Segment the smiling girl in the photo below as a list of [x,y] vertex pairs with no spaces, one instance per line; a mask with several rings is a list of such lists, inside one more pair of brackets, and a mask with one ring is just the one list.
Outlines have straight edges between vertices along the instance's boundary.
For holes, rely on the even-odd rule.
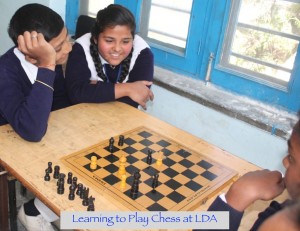
[[147,101],[153,100],[153,94],[150,88],[153,78],[153,71],[154,67],[153,60],[153,55],[147,43],[139,36],[135,34],[135,20],[133,14],[127,9],[120,5],[112,4],[98,12],[92,32],[88,33],[77,39],[69,58],[66,70],[66,76],[67,88],[70,98],[73,103],[99,103],[117,100],[128,104],[135,107],[142,106],[145,110]]

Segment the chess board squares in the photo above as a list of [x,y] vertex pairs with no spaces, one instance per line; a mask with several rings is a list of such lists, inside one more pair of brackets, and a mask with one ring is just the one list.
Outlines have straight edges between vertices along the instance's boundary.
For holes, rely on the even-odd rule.
[[210,163],[204,160],[202,160],[196,164],[205,169],[208,169],[212,167],[213,165]]
[[[178,163],[175,163],[169,168],[174,169],[179,173],[182,173],[183,172],[190,167],[194,165],[193,164],[188,166],[186,166],[182,165],[182,161]],[[166,160],[164,163],[165,165]]]
[[124,139],[124,145],[130,146],[131,145],[137,142],[133,139],[129,137],[128,137]]
[[158,151],[162,150],[162,146],[159,145],[155,143],[154,143],[151,145],[147,147],[155,152],[159,152]]
[[111,152],[110,149],[109,145],[105,147],[104,146],[104,150],[105,150],[110,153],[114,153],[118,151],[120,149],[118,148],[116,143],[114,143],[112,150]]
[[140,141],[139,144],[145,147],[148,147],[154,143],[148,139],[144,139]]
[[144,138],[148,138],[148,137],[152,136],[152,134],[146,131],[141,131],[143,132],[139,132],[138,135]]

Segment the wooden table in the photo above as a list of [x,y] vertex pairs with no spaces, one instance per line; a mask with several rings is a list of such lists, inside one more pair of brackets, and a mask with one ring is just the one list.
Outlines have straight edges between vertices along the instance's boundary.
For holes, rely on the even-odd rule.
[[[48,161],[52,161],[54,165],[61,165],[61,171],[66,173],[70,170],[59,160],[64,156],[92,145],[140,126],[145,126],[149,127],[153,130],[174,140],[179,143],[183,143],[192,149],[203,154],[216,161],[237,171],[241,175],[249,171],[260,169],[258,167],[210,144],[188,133],[136,109],[121,103],[113,102],[114,103],[96,104],[81,104],[60,110],[51,113],[47,133],[41,142],[34,143],[28,142],[20,138],[9,125],[0,127],[0,165],[19,181],[58,215],[64,210],[75,211],[82,210],[81,202],[75,203],[71,203],[65,195],[61,196],[57,194],[55,187],[50,187],[43,179],[44,174]],[[90,195],[96,196],[95,207],[113,211],[127,210],[124,206],[117,202],[112,202],[92,188],[90,188]],[[240,230],[248,230],[250,226],[260,210],[268,205],[268,202],[259,202],[250,207],[246,212]],[[200,206],[197,210],[206,210],[214,198],[210,198],[206,204]],[[278,199],[282,200],[286,197],[284,195]],[[0,189],[6,189],[0,185]],[[227,191],[227,186],[223,191]],[[2,204],[6,202],[2,200]],[[2,213],[2,217],[6,215]]]

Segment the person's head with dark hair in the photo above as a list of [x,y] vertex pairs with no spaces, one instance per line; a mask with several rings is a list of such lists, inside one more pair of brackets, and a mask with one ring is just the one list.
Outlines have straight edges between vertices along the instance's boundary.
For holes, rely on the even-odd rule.
[[37,4],[27,4],[18,9],[13,16],[10,21],[8,29],[8,33],[13,42],[17,45],[18,36],[23,35],[25,31],[31,32],[35,31],[43,34],[46,41],[48,42],[59,35],[62,31],[64,27],[64,23],[60,15],[51,9],[43,5]]
[[105,81],[108,79],[103,72],[102,64],[99,55],[103,58],[112,66],[116,66],[122,63],[122,72],[120,76],[119,82],[123,82],[128,73],[133,49],[133,40],[135,35],[135,31],[136,27],[134,15],[126,8],[120,5],[115,4],[111,4],[97,13],[96,21],[92,29],[91,34],[91,42],[90,51],[99,77]]
[[114,4],[112,4],[103,9],[98,11],[96,21],[92,29],[92,38],[97,39],[100,33],[102,33],[108,28],[112,28],[119,25],[120,26],[127,26],[130,30],[132,37],[134,38],[135,31],[136,27],[134,15],[126,8],[120,5]]
[[48,7],[43,5],[34,3],[25,5],[19,8],[11,18],[8,28],[8,34],[19,50],[21,52],[25,55],[25,59],[29,62],[40,67],[49,67],[54,68],[56,64],[61,64],[65,63],[72,48],[71,44],[69,42],[68,32],[60,15]]

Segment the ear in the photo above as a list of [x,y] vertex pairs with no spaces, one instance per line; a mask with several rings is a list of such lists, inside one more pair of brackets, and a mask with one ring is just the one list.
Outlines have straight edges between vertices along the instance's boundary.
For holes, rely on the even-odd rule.
[[97,46],[98,41],[96,37],[93,37],[94,42]]
[[34,65],[38,64],[37,63],[37,60],[30,57],[31,56],[25,55],[25,60],[29,62]]

